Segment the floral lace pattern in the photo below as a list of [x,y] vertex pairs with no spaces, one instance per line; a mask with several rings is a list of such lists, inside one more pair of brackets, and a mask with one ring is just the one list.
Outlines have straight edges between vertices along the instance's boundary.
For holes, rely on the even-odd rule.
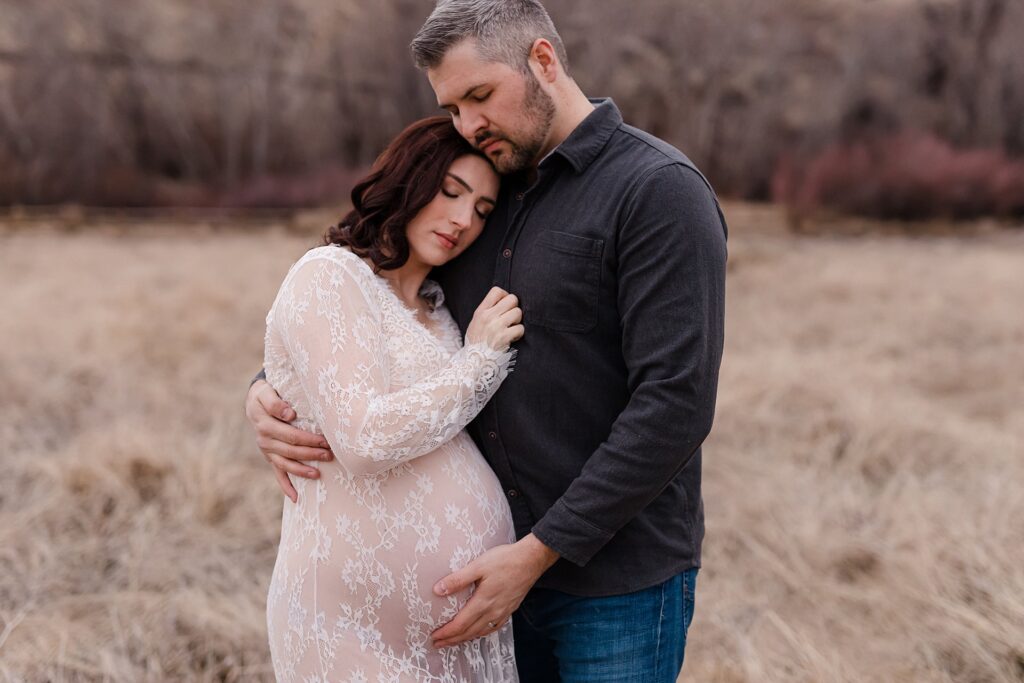
[[492,635],[439,651],[431,645],[430,633],[451,619],[469,597],[469,591],[440,598],[432,593],[433,583],[494,546],[515,541],[510,512],[498,481],[464,429],[499,387],[513,363],[513,355],[478,343],[462,347],[459,331],[445,308],[439,287],[427,280],[420,294],[435,301],[427,327],[392,291],[387,282],[347,249],[327,245],[310,251],[291,268],[267,317],[265,364],[268,382],[297,410],[296,426],[325,435],[337,457],[333,462],[307,464],[321,471],[319,480],[293,479],[299,502],[284,501],[281,542],[268,596],[267,615],[271,652],[276,678],[284,683],[517,682],[510,623]]

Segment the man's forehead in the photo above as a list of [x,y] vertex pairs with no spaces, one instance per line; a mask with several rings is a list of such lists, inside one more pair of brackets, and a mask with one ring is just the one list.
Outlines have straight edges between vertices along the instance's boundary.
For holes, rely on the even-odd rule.
[[511,76],[513,71],[503,64],[482,59],[475,48],[475,41],[466,40],[450,49],[438,66],[427,71],[427,75],[440,104],[444,105],[462,98],[481,85],[492,85]]

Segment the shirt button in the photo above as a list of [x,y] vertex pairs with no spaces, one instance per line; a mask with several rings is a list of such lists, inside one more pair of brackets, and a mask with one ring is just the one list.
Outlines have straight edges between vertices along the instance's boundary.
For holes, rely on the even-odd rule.
[[504,258],[509,259],[512,255],[512,250],[507,248],[502,252],[504,257]]
[[512,498],[516,498],[519,494],[518,490],[512,489],[511,489],[507,491],[507,493],[508,497]]
[[497,436],[496,432],[492,431],[488,433],[489,438],[493,440],[497,440]]
[[522,201],[524,198],[525,194],[523,192],[520,192],[516,193],[515,198],[518,201]]

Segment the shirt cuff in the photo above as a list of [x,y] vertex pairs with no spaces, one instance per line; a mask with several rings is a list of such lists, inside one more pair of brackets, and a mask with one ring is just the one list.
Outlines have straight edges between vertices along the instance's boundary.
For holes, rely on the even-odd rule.
[[266,371],[263,367],[259,372],[250,382],[249,388],[258,381],[262,380],[266,380]]
[[614,532],[600,528],[573,512],[559,499],[530,531],[543,543],[560,554],[564,558],[577,565],[582,567],[614,536]]

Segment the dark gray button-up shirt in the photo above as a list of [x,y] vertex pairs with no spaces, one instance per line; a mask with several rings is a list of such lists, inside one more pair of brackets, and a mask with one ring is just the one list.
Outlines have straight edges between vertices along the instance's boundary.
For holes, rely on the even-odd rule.
[[456,260],[431,274],[445,290],[447,306],[464,333],[487,289],[496,284],[520,297],[526,335],[518,344],[517,367],[469,429],[505,489],[519,537],[531,532],[563,556],[537,584],[578,595],[595,596],[635,592],[699,564],[704,527],[701,491],[701,445],[711,429],[723,341],[726,225],[711,187],[690,161],[677,149],[624,123],[612,100],[595,100],[596,110],[540,164],[532,187],[523,176],[505,177],[496,207],[479,239]]

